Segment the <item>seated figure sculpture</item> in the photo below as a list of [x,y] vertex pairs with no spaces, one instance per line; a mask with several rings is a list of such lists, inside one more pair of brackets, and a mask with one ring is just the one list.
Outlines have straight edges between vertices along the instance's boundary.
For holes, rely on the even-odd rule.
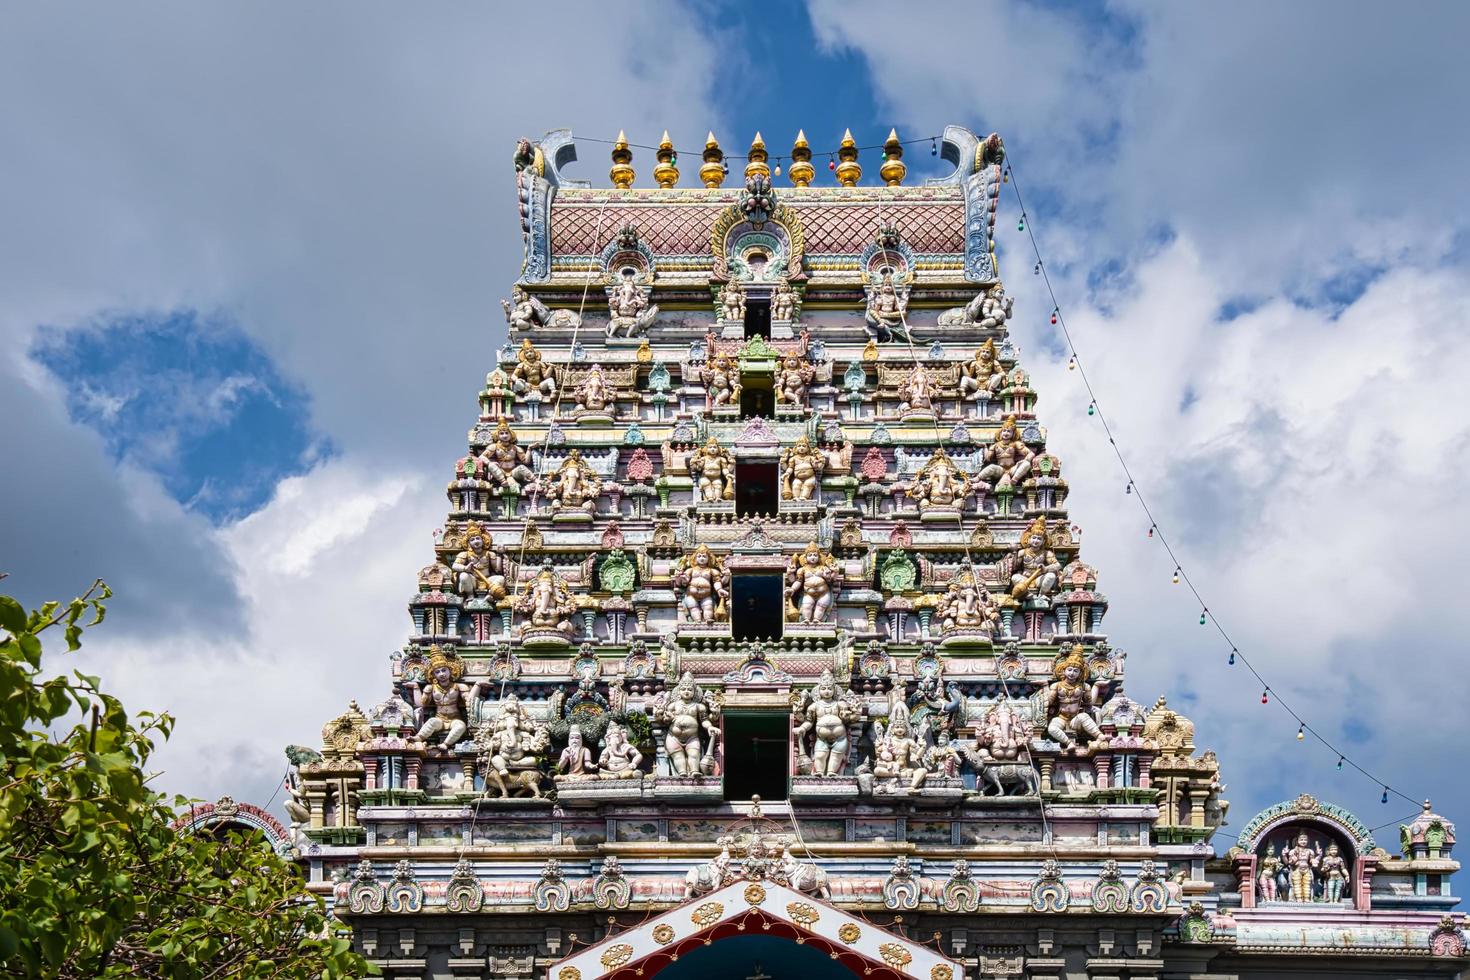
[[599,777],[603,779],[632,779],[641,777],[642,773],[639,769],[643,756],[629,741],[627,730],[623,725],[617,722],[610,722],[604,736],[604,746],[598,760]]
[[710,625],[728,619],[727,604],[729,597],[729,574],[720,558],[714,555],[706,544],[700,544],[694,551],[681,557],[675,565],[672,573],[673,585],[682,592],[679,608],[685,622]]
[[977,583],[970,571],[966,571],[951,580],[935,611],[940,624],[941,633],[950,633],[958,630],[993,634],[998,627],[1000,616],[992,601],[990,593],[983,583]]
[[879,284],[865,287],[867,294],[865,321],[870,334],[876,341],[889,341],[895,336],[902,338],[908,337],[904,325],[908,298],[906,286],[902,289],[895,285],[891,271],[886,270],[881,273]]
[[786,576],[786,593],[791,601],[786,619],[804,624],[814,624],[827,622],[832,612],[842,573],[832,556],[821,551],[817,543],[811,542],[803,552],[789,559]]
[[531,453],[518,445],[518,438],[505,418],[498,422],[490,444],[482,454],[489,464],[487,468],[487,475],[492,483],[519,493],[523,485],[534,481],[534,475],[529,466]]
[[1004,386],[1006,378],[1006,371],[999,361],[994,341],[988,339],[977,350],[971,362],[963,365],[959,385],[961,397],[966,400],[977,400],[982,397],[994,398]]
[[481,744],[481,756],[484,761],[487,791],[493,785],[503,797],[517,791],[528,791],[534,797],[540,798],[541,775],[539,768],[542,753],[546,750],[549,739],[546,725],[535,722],[516,696],[512,693],[500,703],[500,711],[492,723],[483,729],[477,739]]
[[546,493],[550,502],[550,509],[553,514],[566,510],[581,511],[595,516],[597,499],[603,490],[601,481],[588,463],[582,458],[580,450],[573,448],[546,486]]
[[942,447],[936,447],[931,457],[920,469],[906,490],[907,496],[918,502],[921,508],[936,508],[959,509],[972,491],[971,481],[947,455]]
[[467,599],[478,594],[485,594],[496,600],[505,598],[507,594],[506,579],[511,569],[510,561],[493,550],[493,540],[491,534],[475,522],[470,522],[465,529],[463,538],[464,548],[455,555],[450,568],[456,577],[456,592]]
[[575,634],[573,619],[577,610],[577,602],[564,581],[548,565],[539,572],[535,579],[527,583],[515,603],[515,611],[526,616],[527,620],[522,625],[522,635],[529,631],[558,631],[570,640]]
[[1050,738],[1066,747],[1075,745],[1084,738],[1089,741],[1101,737],[1101,731],[1094,716],[1097,699],[1095,689],[1088,682],[1089,670],[1080,645],[1073,647],[1070,653],[1056,661],[1053,670],[1055,680],[1045,688],[1042,694],[1042,708],[1046,722],[1046,733]]
[[975,478],[990,485],[995,490],[1013,487],[1019,484],[1030,473],[1035,452],[1021,440],[1015,415],[1008,415],[1003,421],[994,440],[985,450],[982,460],[984,464]]
[[518,363],[511,375],[512,387],[519,393],[535,392],[546,398],[551,398],[556,394],[558,383],[558,369],[553,365],[546,363],[529,338],[524,338],[517,354]]
[[431,650],[428,666],[429,684],[426,689],[417,682],[409,682],[408,687],[423,720],[415,737],[422,742],[442,732],[444,736],[441,744],[446,751],[463,739],[468,730],[470,699],[483,697],[490,688],[489,681],[482,680],[472,685],[460,682],[464,669],[464,662],[456,655],[446,653],[442,648],[435,646]]
[[602,365],[593,363],[588,369],[579,382],[575,391],[576,409],[580,412],[603,414],[611,413],[615,406],[616,391],[609,381]]
[[1047,598],[1057,591],[1061,566],[1054,552],[1050,549],[1045,516],[1040,516],[1022,533],[1021,539],[1016,548],[1003,562],[1009,568],[1012,598]]
[[819,481],[827,463],[826,455],[813,446],[808,438],[802,435],[794,445],[783,450],[780,456],[782,495],[785,500],[808,501],[818,498]]
[[580,725],[574,724],[569,727],[567,745],[558,757],[554,779],[558,781],[573,781],[597,778],[597,766],[592,758],[591,752],[584,743],[583,733]]
[[897,390],[901,400],[899,407],[900,414],[931,413],[935,410],[934,399],[938,393],[937,385],[928,370],[921,364],[916,364],[900,384]]
[[913,731],[907,706],[897,702],[887,724],[875,741],[875,751],[871,767],[872,777],[914,792],[921,787],[930,773],[926,762],[927,750],[923,742]]

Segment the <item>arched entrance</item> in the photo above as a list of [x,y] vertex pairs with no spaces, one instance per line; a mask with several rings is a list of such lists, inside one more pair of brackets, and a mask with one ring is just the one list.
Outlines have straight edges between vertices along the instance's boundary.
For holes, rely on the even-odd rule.
[[662,980],[784,980],[845,980],[853,974],[869,980],[962,980],[962,967],[924,944],[876,926],[816,898],[770,880],[737,879],[728,885],[689,901],[635,927],[606,937],[550,966],[547,980],[647,980],[658,973]]
[[698,948],[659,972],[660,980],[812,980],[851,980],[854,971],[813,944],[775,936],[737,934]]

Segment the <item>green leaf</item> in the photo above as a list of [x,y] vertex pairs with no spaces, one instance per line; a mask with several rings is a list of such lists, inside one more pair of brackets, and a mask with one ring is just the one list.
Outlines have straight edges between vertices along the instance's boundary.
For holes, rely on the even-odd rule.
[[8,596],[0,595],[0,626],[13,634],[19,635],[27,628],[27,615],[23,606],[16,600]]

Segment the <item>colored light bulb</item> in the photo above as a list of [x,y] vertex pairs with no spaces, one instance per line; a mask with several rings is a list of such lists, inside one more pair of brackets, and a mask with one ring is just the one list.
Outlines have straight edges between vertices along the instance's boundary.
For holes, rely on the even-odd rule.
[[1091,416],[1095,414],[1095,403],[1090,403],[1088,409],[1088,415]]
[[1385,787],[1381,798],[1381,802],[1385,804],[1389,802],[1389,793],[1387,787]]
[[1229,656],[1228,661],[1228,665],[1234,666],[1236,658],[1236,654],[1233,649]]
[[1298,741],[1303,741],[1305,738],[1304,725],[1299,725],[1299,728],[1296,737]]
[[1172,576],[1172,583],[1177,585],[1180,581],[1180,570],[1177,566]]
[[1207,619],[1206,613],[1202,612],[1199,619],[1199,624],[1202,626],[1206,625]]
[[1056,311],[1051,314],[1050,321],[1052,325],[1058,324],[1058,315]]
[[1069,371],[1076,369],[1076,360],[1075,355],[1069,358],[1068,367]]
[[1041,263],[1038,261],[1034,267],[1033,272],[1034,275],[1040,275],[1041,271]]
[[931,139],[931,156],[938,156],[938,151],[937,140]]
[[1343,757],[1340,756],[1336,764],[1336,770],[1340,771],[1343,769],[1344,761]]
[[1151,526],[1147,532],[1147,537],[1151,540],[1154,536],[1154,527]]
[[1261,698],[1261,704],[1268,704],[1269,701],[1268,690],[1263,690]]

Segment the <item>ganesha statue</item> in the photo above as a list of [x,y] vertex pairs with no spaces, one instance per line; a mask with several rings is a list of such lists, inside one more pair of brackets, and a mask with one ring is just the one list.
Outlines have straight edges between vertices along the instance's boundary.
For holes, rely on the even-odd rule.
[[580,450],[573,448],[556,472],[546,483],[545,489],[551,513],[580,512],[590,515],[596,515],[596,502],[603,489],[602,482],[581,454]]
[[936,447],[929,460],[925,462],[908,486],[905,493],[919,504],[921,511],[943,510],[950,512],[959,510],[973,489],[971,481],[945,452],[942,447]]
[[977,582],[972,571],[967,570],[951,580],[935,609],[942,634],[973,633],[989,636],[994,634],[1000,622],[1000,616],[984,583]]
[[533,632],[556,633],[569,640],[575,636],[574,618],[579,605],[564,580],[548,565],[542,569],[534,579],[527,582],[514,604],[514,611],[527,617],[521,628],[523,639]]

